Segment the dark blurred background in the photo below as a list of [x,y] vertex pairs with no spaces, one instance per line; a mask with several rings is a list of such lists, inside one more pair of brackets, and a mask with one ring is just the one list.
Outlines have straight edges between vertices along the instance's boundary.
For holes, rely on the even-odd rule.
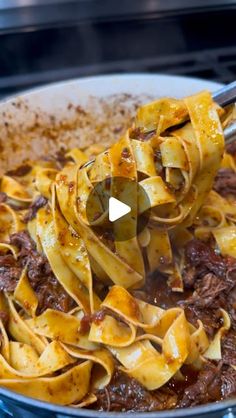
[[204,0],[0,0],[0,97],[45,83],[94,74],[118,72],[154,72],[194,76],[224,82],[229,82],[236,78],[236,1]]

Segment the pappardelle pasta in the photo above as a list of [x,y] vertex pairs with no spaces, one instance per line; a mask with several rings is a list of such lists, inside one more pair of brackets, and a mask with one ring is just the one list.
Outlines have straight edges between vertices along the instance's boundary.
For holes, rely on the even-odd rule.
[[[180,401],[173,388],[195,386],[206,367],[215,368],[220,374],[221,383],[226,370],[235,376],[236,364],[236,348],[225,362],[225,339],[228,335],[236,341],[236,322],[235,301],[225,303],[230,292],[235,291],[236,251],[236,204],[232,194],[219,193],[213,187],[216,175],[222,171],[235,172],[235,161],[232,155],[225,152],[223,131],[225,112],[214,103],[209,92],[204,91],[181,100],[164,98],[142,106],[138,110],[133,125],[119,141],[98,154],[90,164],[85,164],[89,159],[79,148],[67,151],[64,165],[59,169],[54,163],[43,160],[29,163],[23,175],[13,171],[2,176],[0,191],[0,286],[0,321],[1,335],[0,358],[0,386],[37,399],[76,408],[83,407],[107,408],[111,410],[149,410],[191,405],[191,396],[185,395]],[[150,214],[148,222],[144,229],[126,241],[116,240],[115,223],[110,222],[100,198],[94,206],[94,222],[88,219],[86,208],[89,196],[98,182],[108,180],[107,185],[112,195],[113,177],[126,178],[142,186],[148,197],[148,207],[135,187],[132,192],[133,211],[132,228],[136,232],[139,216],[148,210]],[[126,378],[126,389],[132,381],[153,397],[165,391],[165,401],[144,406],[127,397],[125,406],[117,401],[115,386],[120,390],[117,375]],[[205,396],[201,403],[233,395],[232,391],[215,397]],[[164,284],[169,301],[164,303],[159,295]],[[147,286],[153,280],[155,284],[155,296],[148,293]],[[204,310],[215,325],[211,327],[204,316]],[[190,369],[195,376],[191,383],[187,377]],[[116,190],[116,197],[121,200],[122,190]],[[172,396],[172,404],[166,401],[167,396]],[[175,295],[175,302],[171,303],[171,295]]]

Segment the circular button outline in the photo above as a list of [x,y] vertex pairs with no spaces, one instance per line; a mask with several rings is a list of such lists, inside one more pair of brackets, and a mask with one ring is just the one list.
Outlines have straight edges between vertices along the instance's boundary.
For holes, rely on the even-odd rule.
[[[146,207],[150,209],[150,201],[146,192],[139,182],[125,177],[109,177],[104,180],[93,184],[93,188],[90,193],[86,205],[86,214],[89,225],[96,230],[99,235],[104,236],[108,236],[114,241],[119,242],[126,241],[138,236],[145,228],[149,221],[150,210],[146,210],[143,214],[138,214],[138,202],[140,199],[144,202]],[[110,197],[113,197],[131,208],[130,212],[114,221],[113,222],[109,221],[109,201]]]

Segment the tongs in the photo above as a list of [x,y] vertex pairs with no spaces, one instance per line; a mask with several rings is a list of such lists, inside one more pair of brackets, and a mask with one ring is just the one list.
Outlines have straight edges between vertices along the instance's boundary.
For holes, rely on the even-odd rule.
[[[215,92],[212,96],[214,101],[220,105],[222,107],[224,107],[228,105],[236,102],[236,81],[225,86],[219,90]],[[229,144],[236,140],[236,121],[232,121],[232,123],[226,128],[224,130],[225,144]]]

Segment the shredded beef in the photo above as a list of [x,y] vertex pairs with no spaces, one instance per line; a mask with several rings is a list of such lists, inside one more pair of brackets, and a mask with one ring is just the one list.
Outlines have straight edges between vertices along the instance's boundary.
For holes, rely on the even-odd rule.
[[66,292],[55,277],[45,256],[37,252],[35,244],[26,231],[22,231],[10,236],[10,243],[20,249],[17,261],[9,254],[0,256],[0,290],[10,291],[14,291],[20,277],[23,268],[27,265],[27,272],[28,278],[32,287],[36,293],[39,301],[37,312],[39,314],[47,308],[57,309],[66,312],[70,310],[74,305],[74,301]]
[[236,196],[236,173],[231,169],[220,169],[215,179],[214,185],[213,187],[216,192],[223,196],[233,195]]
[[[185,286],[192,290],[192,295],[183,301],[183,306],[187,307],[187,312],[190,319],[194,321],[194,317],[199,316],[205,326],[207,331],[210,335],[214,334],[217,323],[220,327],[219,316],[219,308],[227,308],[228,313],[230,314],[232,327],[236,329],[236,260],[231,257],[224,257],[215,253],[214,249],[208,244],[195,239],[187,244],[185,251],[186,261],[186,265],[183,277]],[[210,325],[212,321],[212,326]]]
[[26,223],[35,218],[38,210],[46,205],[48,201],[44,196],[39,196],[30,206],[28,211],[24,218],[24,220]]
[[222,358],[224,363],[230,365],[236,365],[236,331],[232,330],[231,330],[223,337],[222,342]]
[[9,292],[14,291],[15,288],[19,279],[22,269],[19,264],[19,262],[15,260],[15,259],[12,254],[8,254],[6,255],[1,255],[0,258],[0,291],[4,290]]
[[233,143],[227,144],[226,149],[226,151],[234,156],[236,155],[236,141],[231,142]]
[[32,166],[28,164],[23,164],[25,165],[22,165],[13,170],[9,170],[6,174],[10,176],[14,176],[21,177],[26,175],[32,170]]
[[172,379],[160,389],[153,391],[146,390],[139,382],[120,371],[116,370],[110,383],[106,388],[96,391],[97,401],[93,408],[103,411],[136,411],[145,412],[176,408],[177,407],[190,407],[206,403],[228,398],[236,394],[236,372],[232,367],[224,365],[220,362],[217,364],[207,361],[200,372],[188,366],[183,366],[182,371],[184,378],[184,382]]
[[221,384],[220,369],[211,363],[209,362],[204,365],[198,376],[197,381],[192,385],[185,389],[184,395],[179,404],[180,407],[188,407],[197,405],[220,399],[221,395]]
[[114,374],[110,383],[105,389],[96,391],[97,401],[95,407],[101,411],[109,410],[110,411],[137,411],[144,412],[174,408],[178,399],[174,392],[167,388],[161,389],[162,390],[150,391],[146,390],[139,382],[122,372],[117,370]]
[[189,265],[188,266],[184,271],[183,274],[183,279],[185,287],[185,288],[189,289],[193,288],[196,277],[196,268]]
[[22,231],[11,235],[10,238],[10,244],[11,244],[17,247],[20,251],[19,257],[20,256],[21,257],[26,255],[35,250],[36,248],[34,241],[31,238],[27,231]]
[[236,286],[234,286],[230,292],[227,298],[228,306],[227,305],[227,310],[230,315],[231,319],[231,326],[235,331],[236,329]]
[[231,367],[227,367],[222,371],[221,378],[221,390],[222,398],[225,399],[236,395],[236,370],[235,370]]
[[66,157],[66,151],[65,149],[61,149],[55,153],[55,159],[57,163],[58,168],[61,169],[70,161],[72,161],[73,160],[69,157]]
[[209,245],[197,239],[194,239],[187,244],[185,252],[187,264],[187,269],[189,263],[191,268],[195,267],[198,270],[194,270],[198,276],[200,276],[209,272],[213,273],[217,276],[225,276],[227,270],[227,266],[225,261],[223,257],[215,253],[214,249]]
[[47,161],[54,163],[55,168],[59,170],[61,170],[69,161],[73,161],[70,157],[66,157],[65,153],[66,155],[67,150],[63,149],[61,149],[58,151],[53,155],[43,156],[42,160]]
[[142,128],[136,128],[131,131],[130,136],[132,139],[136,139],[142,141],[146,141],[152,138],[156,133],[156,131],[154,130],[148,132],[144,132]]
[[[192,297],[188,300],[188,304],[189,303],[193,302],[195,306],[197,306],[200,308],[208,307],[212,307],[219,308],[221,305],[220,301],[223,294],[222,292],[226,290],[230,290],[229,284],[221,278],[216,276],[212,273],[208,273],[195,282],[195,291]],[[222,299],[222,305],[224,304],[225,298]]]
[[[98,324],[103,321],[107,313],[107,310],[103,308],[103,309],[97,311],[92,314],[85,314],[81,320],[80,327],[80,333],[82,334],[86,334],[89,330],[92,322],[94,322],[96,324]],[[113,314],[109,312],[109,316]]]
[[210,337],[213,337],[222,324],[221,323],[221,318],[222,316],[219,310],[210,309],[204,308],[200,308],[196,306],[193,304],[183,304],[182,307],[184,307],[185,312],[187,320],[195,326],[198,327],[198,320],[201,320],[204,326],[204,328],[207,333]]

